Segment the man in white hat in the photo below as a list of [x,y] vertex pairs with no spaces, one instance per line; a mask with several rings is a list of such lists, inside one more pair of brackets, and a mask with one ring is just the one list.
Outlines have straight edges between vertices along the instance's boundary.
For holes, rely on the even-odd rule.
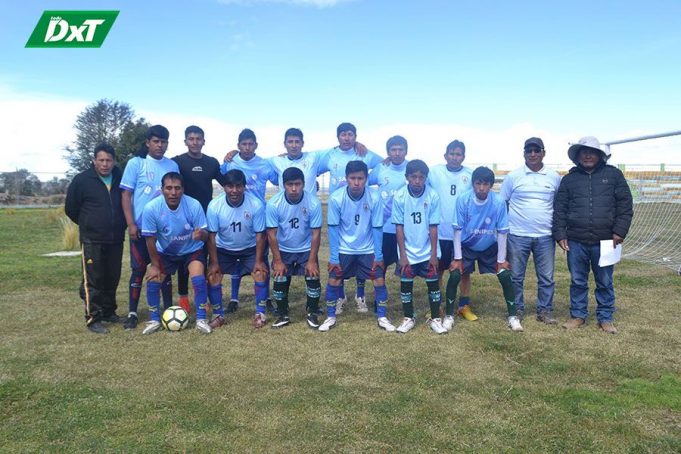
[[576,164],[562,180],[555,197],[552,229],[554,238],[562,249],[567,252],[568,267],[571,275],[570,296],[570,319],[562,326],[568,330],[584,326],[588,313],[588,272],[593,271],[595,281],[596,315],[599,327],[606,333],[615,334],[616,330],[613,324],[613,314],[615,310],[615,298],[613,282],[613,266],[599,266],[601,240],[613,240],[614,246],[622,243],[630,227],[633,215],[633,202],[631,192],[620,169],[606,164],[608,157],[596,137],[585,137],[569,147],[568,154],[570,160]]

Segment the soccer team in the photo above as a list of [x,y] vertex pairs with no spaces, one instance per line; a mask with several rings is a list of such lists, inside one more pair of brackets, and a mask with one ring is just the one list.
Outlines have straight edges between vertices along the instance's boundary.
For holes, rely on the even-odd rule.
[[[144,150],[128,162],[122,174],[114,165],[115,151],[105,143],[95,147],[92,168],[76,176],[68,189],[65,212],[81,229],[83,276],[81,290],[88,330],[97,333],[109,332],[104,324],[122,321],[126,330],[137,328],[140,292],[146,275],[150,319],[141,332],[150,334],[161,330],[161,298],[166,308],[172,305],[172,276],[177,270],[179,304],[189,312],[188,282],[193,288],[197,330],[207,334],[224,325],[226,315],[238,309],[241,276],[253,276],[255,301],[254,329],[266,326],[268,312],[277,315],[271,327],[281,328],[290,324],[289,292],[292,276],[304,276],[306,294],[306,324],[322,332],[334,328],[347,303],[343,281],[357,279],[356,310],[368,313],[364,289],[365,280],[373,280],[377,326],[389,332],[408,333],[416,324],[413,296],[413,278],[420,277],[426,281],[430,313],[426,324],[438,335],[453,329],[456,314],[471,322],[478,318],[471,309],[471,276],[477,265],[480,274],[495,273],[501,285],[508,312],[507,325],[513,331],[521,331],[525,308],[523,286],[529,255],[533,256],[537,278],[537,321],[556,325],[553,313],[555,243],[567,252],[570,274],[570,318],[563,326],[569,330],[586,324],[589,269],[595,277],[598,326],[605,332],[616,333],[613,321],[615,298],[612,278],[613,266],[599,266],[600,240],[613,240],[613,246],[623,242],[633,217],[632,197],[622,172],[607,164],[608,157],[596,139],[588,136],[570,147],[567,154],[576,166],[563,178],[542,164],[545,152],[543,141],[535,136],[524,143],[525,165],[506,176],[499,193],[492,191],[496,176],[488,167],[464,168],[466,146],[458,139],[446,145],[445,162],[430,169],[421,159],[407,161],[408,142],[400,135],[389,138],[385,160],[357,141],[356,126],[344,122],[337,127],[338,146],[315,152],[303,152],[303,132],[293,127],[284,134],[285,155],[265,159],[255,154],[258,145],[255,133],[248,128],[239,133],[237,149],[225,156],[223,164],[203,154],[205,132],[195,125],[184,130],[187,152],[172,159],[165,158],[170,132],[159,124],[148,129]],[[323,219],[315,178],[329,171],[330,178],[327,215],[329,260],[325,292],[326,318],[320,322],[321,274],[318,257]],[[115,295],[118,283],[126,224],[130,243],[129,312],[124,321],[117,317]],[[396,328],[387,317],[388,293],[385,281],[388,268],[395,263],[404,318]],[[223,275],[231,275],[231,294],[227,308],[223,308]],[[281,189],[266,202],[265,189],[268,181]],[[213,179],[224,187],[224,194],[212,199]],[[441,310],[441,284],[448,270],[445,305]]]

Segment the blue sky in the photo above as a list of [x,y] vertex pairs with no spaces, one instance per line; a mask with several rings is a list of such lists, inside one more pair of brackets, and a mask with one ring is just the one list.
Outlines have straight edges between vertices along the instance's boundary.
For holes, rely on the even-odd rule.
[[[438,164],[446,143],[458,137],[468,145],[468,163],[504,162],[520,166],[523,139],[538,134],[547,142],[547,163],[565,164],[568,142],[590,134],[604,141],[681,129],[681,1],[553,2],[319,0],[315,1],[102,1],[17,2],[2,0],[0,91],[1,127],[10,138],[0,171],[22,167],[41,172],[66,170],[62,149],[74,136],[71,126],[81,109],[102,97],[127,102],[150,122],[166,124],[171,130],[170,156],[183,152],[182,131],[190,122],[202,125],[207,133],[206,153],[219,157],[234,146],[239,129],[250,127],[257,132],[263,157],[282,152],[283,130],[294,125],[306,132],[306,150],[334,145],[336,124],[347,120],[357,124],[359,140],[381,154],[387,137],[402,133],[410,142],[410,153]],[[101,49],[25,49],[24,44],[45,9],[115,9],[121,12]],[[663,154],[667,163],[681,163],[679,150]],[[640,153],[621,159],[642,163]]]

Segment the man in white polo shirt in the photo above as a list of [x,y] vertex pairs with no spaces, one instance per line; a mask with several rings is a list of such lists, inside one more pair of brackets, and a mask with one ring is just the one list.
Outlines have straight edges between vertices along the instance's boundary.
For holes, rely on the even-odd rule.
[[553,298],[555,287],[554,272],[555,243],[552,237],[552,221],[554,196],[559,186],[561,177],[556,171],[546,168],[543,163],[545,151],[542,139],[533,137],[526,140],[524,146],[525,165],[513,171],[506,176],[501,187],[500,194],[508,202],[509,208],[508,218],[510,227],[510,233],[508,239],[508,250],[511,268],[511,273],[515,291],[518,316],[522,318],[524,311],[524,299],[523,288],[526,269],[530,253],[533,255],[538,283],[536,306],[537,321],[552,325],[558,323],[552,314],[553,306]]

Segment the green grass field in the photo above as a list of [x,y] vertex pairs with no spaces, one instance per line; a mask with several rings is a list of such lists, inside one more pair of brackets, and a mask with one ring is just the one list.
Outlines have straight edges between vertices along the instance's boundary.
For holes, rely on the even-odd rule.
[[[452,333],[438,337],[424,325],[425,284],[416,282],[419,317],[416,329],[404,336],[379,331],[371,314],[356,314],[353,306],[339,318],[339,326],[327,334],[312,331],[303,323],[304,293],[301,281],[292,286],[292,325],[280,331],[250,328],[253,304],[251,279],[242,282],[242,306],[225,327],[206,337],[193,330],[142,336],[140,329],[130,333],[115,325],[110,335],[100,336],[86,332],[77,287],[81,276],[79,258],[44,258],[39,254],[61,250],[59,223],[48,210],[0,210],[0,280],[2,288],[0,335],[0,452],[147,452],[172,451],[205,452],[434,451],[507,452],[681,452],[681,278],[666,269],[628,261],[616,268],[618,335],[601,334],[593,320],[575,333],[526,319],[524,333],[511,333],[505,326],[504,305],[495,277],[473,276],[473,309],[482,318],[477,322],[458,321]],[[563,321],[568,315],[568,278],[563,253],[557,253],[556,313]],[[391,320],[401,320],[397,279],[389,278]],[[127,309],[127,262],[119,292],[119,314]],[[532,274],[528,273],[528,313],[534,310]]]

